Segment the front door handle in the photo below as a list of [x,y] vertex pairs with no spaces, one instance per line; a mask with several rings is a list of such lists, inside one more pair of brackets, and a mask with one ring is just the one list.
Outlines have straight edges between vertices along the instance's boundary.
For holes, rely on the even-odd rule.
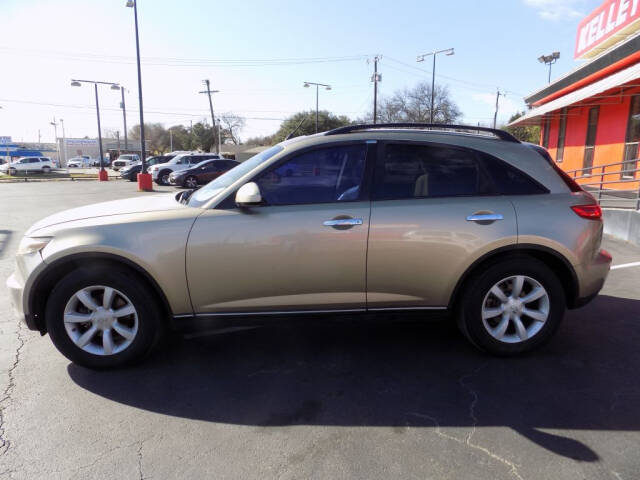
[[489,213],[477,214],[470,215],[466,217],[466,221],[479,222],[491,222],[499,220],[503,220],[504,218],[502,214]]
[[338,218],[324,221],[323,226],[328,226],[336,228],[347,228],[363,224],[362,218]]

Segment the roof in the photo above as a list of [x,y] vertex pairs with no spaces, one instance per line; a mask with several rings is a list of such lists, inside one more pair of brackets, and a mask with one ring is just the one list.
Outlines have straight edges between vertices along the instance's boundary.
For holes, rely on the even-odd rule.
[[591,84],[567,94],[550,102],[534,108],[521,117],[510,123],[508,126],[539,125],[544,115],[549,113],[578,103],[582,101],[608,91],[616,87],[620,87],[634,80],[640,78],[640,63],[638,63]]
[[583,63],[564,75],[545,86],[525,97],[526,104],[534,104],[558,91],[568,87],[583,79],[584,79],[631,55],[640,50],[640,33],[630,38],[626,39],[610,49],[607,50],[588,62]]

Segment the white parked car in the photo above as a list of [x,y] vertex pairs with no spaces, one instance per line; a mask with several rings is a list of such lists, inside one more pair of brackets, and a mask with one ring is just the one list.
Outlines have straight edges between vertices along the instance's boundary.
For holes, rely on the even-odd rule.
[[89,168],[93,166],[93,160],[88,157],[84,156],[82,157],[75,157],[70,159],[67,163],[67,168]]
[[124,154],[119,156],[117,160],[113,161],[111,167],[114,171],[118,171],[120,169],[124,167],[129,166],[139,161],[140,161],[139,155],[135,154]]
[[175,156],[170,161],[152,166],[147,169],[147,172],[151,174],[154,181],[159,185],[169,185],[169,177],[172,172],[185,169],[195,165],[205,160],[224,158],[217,154],[205,153],[187,153]]
[[55,166],[50,157],[22,157],[12,163],[0,165],[0,172],[6,173],[7,172],[12,175],[20,171],[26,172],[31,171],[41,173],[49,173]]

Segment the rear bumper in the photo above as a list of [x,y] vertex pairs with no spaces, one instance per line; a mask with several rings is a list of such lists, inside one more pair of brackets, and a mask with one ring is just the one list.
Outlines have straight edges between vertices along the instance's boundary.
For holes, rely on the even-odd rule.
[[603,287],[609,272],[612,260],[612,256],[605,250],[601,248],[591,263],[581,266],[579,276],[580,289],[578,297],[571,308],[577,308],[585,305],[595,298]]

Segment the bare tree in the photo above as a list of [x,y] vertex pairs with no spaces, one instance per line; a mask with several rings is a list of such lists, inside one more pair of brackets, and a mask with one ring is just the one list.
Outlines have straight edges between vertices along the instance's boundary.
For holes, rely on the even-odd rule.
[[239,135],[240,131],[244,128],[245,124],[245,120],[241,117],[232,113],[227,112],[221,115],[220,117],[222,132],[222,138],[231,140],[232,143],[236,145],[240,143],[240,139]]
[[[410,89],[397,90],[392,96],[382,98],[378,110],[378,120],[383,123],[414,122],[429,123],[431,115],[431,84],[427,82],[422,82]],[[460,118],[462,113],[451,97],[447,87],[436,85],[434,101],[434,123],[456,123]]]

